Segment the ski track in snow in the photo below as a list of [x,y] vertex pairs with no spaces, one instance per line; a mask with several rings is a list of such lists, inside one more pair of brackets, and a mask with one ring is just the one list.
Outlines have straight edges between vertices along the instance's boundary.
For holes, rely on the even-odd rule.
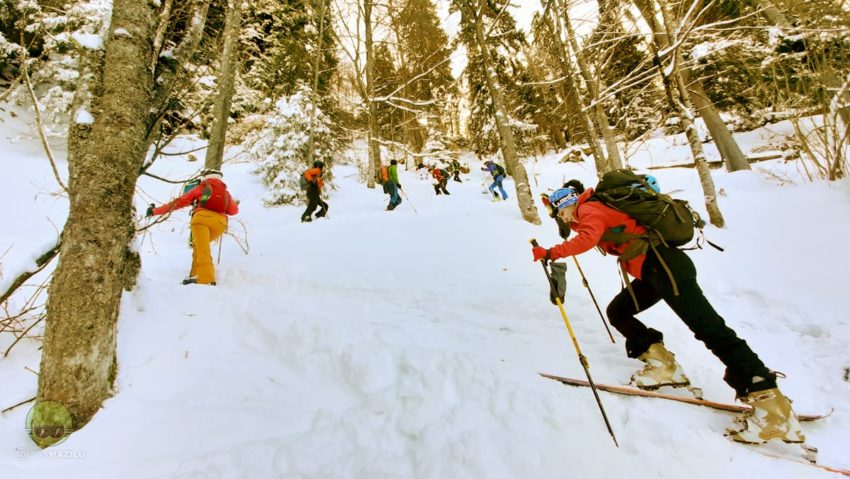
[[[0,469],[5,477],[165,478],[317,477],[352,478],[475,478],[566,477],[707,478],[757,474],[778,477],[836,477],[827,472],[761,455],[722,437],[733,416],[688,405],[599,393],[621,446],[615,450],[590,391],[537,377],[538,371],[584,378],[558,310],[551,305],[539,264],[532,263],[528,239],[536,236],[545,247],[557,242],[555,224],[546,217],[539,228],[520,220],[512,181],[505,182],[510,201],[493,203],[482,192],[476,163],[463,184],[449,181],[450,196],[435,196],[429,182],[408,171],[400,172],[406,198],[397,211],[383,212],[387,197],[355,182],[353,166],[337,166],[329,219],[299,224],[300,207],[262,208],[262,188],[246,164],[225,165],[225,179],[240,203],[251,246],[246,256],[230,237],[224,240],[217,288],[179,285],[191,256],[186,244],[188,215],[181,211],[139,243],[144,265],[137,289],[124,295],[119,323],[117,392],[87,426],[53,449],[84,452],[84,458],[41,458],[23,429],[28,405],[0,417]],[[833,292],[846,287],[828,280],[847,270],[846,259],[824,254],[823,238],[847,238],[847,222],[829,222],[821,239],[810,238],[819,194],[837,202],[834,217],[848,217],[848,189],[811,185],[778,187],[754,174],[717,174],[715,179],[731,196],[720,199],[730,227],[706,233],[728,248],[725,254],[704,250],[693,253],[704,290],[721,313],[770,365],[790,376],[780,384],[801,412],[820,412],[835,406],[833,417],[804,426],[826,465],[849,467],[850,385],[840,379],[850,341],[845,314],[850,300]],[[566,308],[597,383],[623,384],[640,363],[624,356],[622,336],[612,345],[570,260]],[[663,305],[640,317],[665,333],[665,341],[709,399],[730,401],[733,393],[722,381],[723,367]],[[33,138],[10,143],[11,132],[2,138],[7,157],[0,189],[23,198],[56,186]],[[38,369],[38,344],[27,340],[0,362],[0,407],[33,396],[37,378],[22,368]],[[0,249],[14,243],[17,256],[45,230],[45,211],[61,225],[66,202],[41,198],[26,211],[3,211],[0,224],[17,227]],[[555,154],[527,166],[536,192],[560,185],[564,177],[593,178],[590,165],[560,165]],[[591,253],[578,257],[603,310],[619,286],[613,260]],[[664,170],[657,174],[664,189],[684,188],[686,198],[702,209],[695,171]],[[188,175],[199,167],[176,158],[159,160],[155,174]],[[791,190],[797,199],[782,210],[794,217],[780,226],[764,218]],[[177,190],[144,177],[139,187],[162,203]],[[751,237],[768,229],[774,237],[755,247]],[[770,450],[793,456],[797,450],[781,443]]]

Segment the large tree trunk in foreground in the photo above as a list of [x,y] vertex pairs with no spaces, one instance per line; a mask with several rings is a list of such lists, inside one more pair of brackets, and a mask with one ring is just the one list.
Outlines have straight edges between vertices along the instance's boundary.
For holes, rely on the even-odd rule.
[[38,401],[59,401],[71,412],[76,429],[88,422],[111,393],[116,367],[116,325],[123,288],[132,286],[139,268],[138,255],[128,249],[135,232],[132,201],[137,177],[145,156],[145,137],[152,90],[151,58],[156,15],[152,2],[145,0],[114,0],[109,38],[105,41],[105,58],[101,77],[89,108],[94,123],[83,122],[84,115],[78,115],[69,137],[70,209],[62,237],[59,262],[50,285],[43,353],[39,376]]

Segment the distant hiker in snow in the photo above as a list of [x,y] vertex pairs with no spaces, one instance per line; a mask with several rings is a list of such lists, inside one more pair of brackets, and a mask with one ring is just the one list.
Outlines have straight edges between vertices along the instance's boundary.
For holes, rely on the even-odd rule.
[[228,224],[228,215],[232,216],[238,214],[238,202],[233,200],[225,184],[222,180],[223,175],[219,170],[207,169],[200,173],[200,183],[181,196],[158,208],[152,205],[147,209],[146,216],[162,215],[187,206],[194,206],[190,224],[193,250],[192,265],[189,277],[183,280],[183,284],[201,284],[216,285],[215,272],[209,243],[219,238],[226,231]]
[[459,176],[462,170],[462,167],[457,159],[452,159],[449,166],[448,170],[451,175],[456,182],[462,182]]
[[301,217],[301,222],[311,222],[313,218],[312,216],[317,207],[321,207],[315,218],[323,217],[327,214],[328,208],[328,204],[321,199],[321,191],[324,184],[322,176],[324,166],[324,162],[318,160],[313,162],[313,167],[305,171],[302,175],[302,180],[306,188],[307,200],[307,206]]
[[447,195],[451,194],[446,189],[448,182],[449,174],[447,170],[443,168],[433,167],[431,170],[431,174],[433,178],[434,183],[433,183],[436,195],[444,194]]
[[399,191],[401,187],[398,177],[396,160],[391,160],[390,165],[381,167],[378,173],[378,182],[382,184],[384,193],[390,195],[390,200],[386,210],[391,211],[395,209],[402,201]]
[[[606,253],[617,256],[623,270],[635,278],[608,305],[607,314],[611,324],[626,338],[627,355],[645,362],[644,368],[632,375],[632,384],[640,388],[653,390],[663,386],[689,386],[689,380],[671,352],[664,347],[662,333],[643,324],[634,316],[663,300],[726,367],[724,379],[735,391],[739,400],[752,406],[754,410],[736,419],[735,427],[727,431],[736,442],[761,443],[774,439],[797,443],[804,442],[805,438],[789,400],[779,390],[776,383],[777,374],[768,369],[752,349],[724,321],[704,296],[697,282],[695,266],[685,252],[661,241],[631,216],[604,203],[601,195],[594,196],[594,189],[584,189],[579,182],[557,190],[549,196],[549,203],[559,217],[576,234],[574,238],[548,249],[538,246],[532,249],[534,260],[552,260],[577,255],[598,247]],[[657,189],[657,185],[646,182],[638,187]],[[603,180],[596,189],[602,191]]]
[[501,194],[501,200],[507,200],[508,196],[503,187],[502,184],[505,177],[505,171],[503,167],[489,160],[484,162],[485,166],[481,168],[482,171],[486,171],[490,173],[494,180],[488,189],[493,196],[493,201],[497,201],[500,199],[499,195],[495,192],[495,188],[498,188]]

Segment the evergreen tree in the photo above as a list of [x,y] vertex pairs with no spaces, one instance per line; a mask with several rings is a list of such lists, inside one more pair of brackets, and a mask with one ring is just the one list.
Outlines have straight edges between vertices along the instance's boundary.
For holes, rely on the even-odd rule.
[[[249,156],[258,164],[254,172],[260,176],[268,189],[264,202],[268,205],[277,205],[298,203],[303,201],[303,193],[299,186],[300,175],[305,169],[306,160],[308,156],[309,138],[307,133],[310,121],[310,110],[315,107],[310,103],[311,95],[310,89],[302,85],[292,96],[284,97],[278,100],[273,111],[266,114],[249,117],[246,121],[262,124],[263,127],[254,131],[247,136],[243,144]],[[313,120],[314,148],[313,159],[322,161],[326,164],[325,171],[330,172],[334,160],[339,152],[340,144],[331,128],[331,119],[317,108]]]
[[[447,115],[448,106],[445,99],[458,91],[450,70],[451,49],[446,34],[442,29],[432,0],[405,0],[396,14],[392,15],[391,24],[397,36],[400,62],[399,69],[400,76],[399,81],[406,86],[399,92],[399,96],[417,102],[415,108],[423,112],[431,126],[435,121],[439,127],[445,129],[443,118]],[[411,145],[417,150],[421,148],[422,134],[420,122],[411,121],[409,127],[420,130],[412,134]]]
[[[507,10],[506,2],[502,0],[483,0],[481,4],[480,15],[490,34],[485,39],[488,44],[493,69],[496,74],[498,83],[502,88],[509,114],[516,120],[515,114],[521,113],[518,109],[522,102],[518,89],[516,74],[524,69],[519,61],[527,44],[524,35],[517,29],[515,21]],[[466,72],[470,98],[470,106],[469,131],[473,148],[480,153],[493,153],[499,149],[499,141],[495,126],[494,117],[495,113],[486,81],[484,62],[476,43],[474,28],[470,23],[462,22],[459,38],[466,46],[468,59]],[[469,0],[453,0],[453,7],[458,9]],[[516,135],[521,136],[521,132],[517,131]],[[473,2],[476,8],[479,2]]]
[[[256,0],[249,3],[244,16],[242,41],[247,57],[244,62],[245,80],[248,86],[261,92],[263,96],[273,100],[295,94],[301,84],[312,84],[311,72],[312,56],[317,46],[320,27],[319,12],[323,10],[320,2],[329,0],[290,0],[283,2],[276,0]],[[319,70],[318,91],[323,99],[327,98],[337,61],[334,53],[335,38],[331,8],[324,8],[325,19],[322,28],[321,48],[323,53]]]

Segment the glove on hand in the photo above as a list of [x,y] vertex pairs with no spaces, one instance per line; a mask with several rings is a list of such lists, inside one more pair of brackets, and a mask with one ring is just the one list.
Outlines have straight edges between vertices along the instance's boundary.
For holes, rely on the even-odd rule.
[[402,185],[401,184],[397,184],[397,188],[400,190],[402,189]]
[[155,207],[155,205],[154,204],[150,204],[146,211],[146,217],[150,217],[153,216],[153,211]]
[[532,248],[534,261],[538,261],[544,259],[550,259],[549,254],[549,250],[540,246],[536,246]]

